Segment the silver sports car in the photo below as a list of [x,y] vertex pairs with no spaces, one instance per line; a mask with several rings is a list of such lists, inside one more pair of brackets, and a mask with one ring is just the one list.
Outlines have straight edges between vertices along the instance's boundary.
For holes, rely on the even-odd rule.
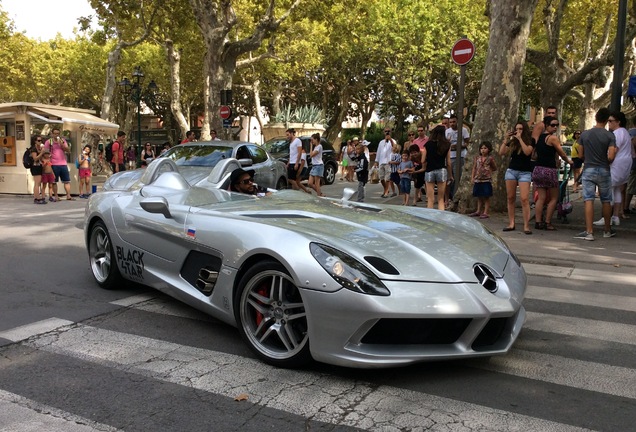
[[234,158],[218,163],[209,175],[210,182],[191,186],[170,158],[154,160],[140,180],[127,190],[111,190],[92,195],[86,208],[85,235],[91,270],[99,286],[113,290],[128,280],[151,286],[238,328],[245,341],[264,362],[283,367],[296,367],[312,359],[337,365],[357,367],[387,367],[424,361],[505,354],[519,335],[526,312],[522,305],[527,281],[524,269],[502,240],[478,222],[461,215],[423,208],[351,203],[346,193],[342,199],[319,198],[291,190],[280,191],[262,198],[225,191],[217,186],[240,164]]

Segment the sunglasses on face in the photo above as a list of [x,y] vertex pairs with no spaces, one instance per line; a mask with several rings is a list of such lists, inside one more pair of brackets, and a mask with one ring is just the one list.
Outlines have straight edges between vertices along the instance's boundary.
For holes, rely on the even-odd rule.
[[419,130],[416,132],[420,132],[418,133],[424,132],[424,130]]
[[41,139],[37,139],[36,142],[42,142],[42,140]]
[[553,127],[558,127],[559,125],[559,123],[551,123],[550,126]]
[[247,179],[245,179],[240,181],[240,183],[244,185],[249,185],[247,184],[253,183],[253,179],[251,178]]
[[391,133],[391,131],[389,130],[385,130],[384,133],[387,134]]

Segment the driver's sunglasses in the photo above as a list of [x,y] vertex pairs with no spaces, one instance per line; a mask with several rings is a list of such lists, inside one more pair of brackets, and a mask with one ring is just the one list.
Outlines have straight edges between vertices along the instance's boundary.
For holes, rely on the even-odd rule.
[[247,179],[245,179],[240,181],[241,184],[247,185],[251,183],[253,183],[254,180],[251,178]]

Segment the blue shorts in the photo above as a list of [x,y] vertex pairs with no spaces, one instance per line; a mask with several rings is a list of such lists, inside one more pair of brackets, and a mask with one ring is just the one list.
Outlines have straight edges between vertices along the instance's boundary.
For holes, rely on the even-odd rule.
[[403,194],[409,194],[411,191],[411,179],[409,178],[400,178],[400,189]]
[[525,182],[529,184],[532,180],[532,173],[529,171],[521,171],[508,168],[505,173],[505,180],[516,181],[519,183]]
[[581,176],[583,191],[583,201],[594,201],[597,186],[599,190],[599,196],[602,203],[611,202],[612,200],[611,173],[609,168],[585,167]]
[[324,172],[324,165],[322,164],[318,164],[320,165],[312,165],[310,172],[310,176],[321,177],[323,176]]
[[425,183],[438,183],[447,182],[448,178],[448,173],[446,168],[442,168],[425,173]]
[[390,181],[394,183],[395,184],[399,185],[401,180],[400,177],[400,175],[396,172],[392,172],[390,176]]
[[492,182],[476,182],[473,186],[473,197],[479,198],[480,197],[491,197],[493,194]]
[[69,172],[68,167],[67,165],[52,165],[53,172],[55,176],[55,182],[56,182],[60,180],[64,183],[70,183],[70,176]]

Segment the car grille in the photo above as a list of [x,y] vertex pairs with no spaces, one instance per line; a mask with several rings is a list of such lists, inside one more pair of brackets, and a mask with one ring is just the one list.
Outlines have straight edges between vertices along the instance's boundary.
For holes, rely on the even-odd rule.
[[472,344],[472,350],[479,351],[490,349],[499,341],[508,323],[511,318],[494,318],[489,320],[489,321]]
[[366,334],[360,342],[370,344],[387,344],[391,345],[418,344],[422,345],[431,344],[453,344],[464,332],[471,322],[471,318],[449,318],[439,319],[434,318],[430,319],[380,319]]

